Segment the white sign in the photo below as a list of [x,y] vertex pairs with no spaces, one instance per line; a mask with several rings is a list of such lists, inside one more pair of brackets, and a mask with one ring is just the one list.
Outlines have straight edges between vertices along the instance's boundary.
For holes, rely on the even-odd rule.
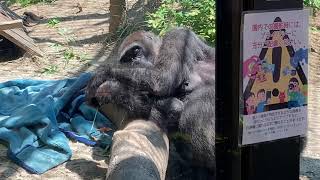
[[243,111],[240,118],[243,124],[242,141],[243,145],[273,140],[306,134],[307,128],[307,103],[308,81],[308,49],[309,9],[298,10],[270,12],[248,13],[243,16],[242,57],[243,87]]

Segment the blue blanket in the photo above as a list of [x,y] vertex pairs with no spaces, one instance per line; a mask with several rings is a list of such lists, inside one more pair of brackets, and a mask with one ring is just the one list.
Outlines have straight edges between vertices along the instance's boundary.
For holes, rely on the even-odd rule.
[[[25,80],[16,80],[0,83],[0,142],[8,146],[8,157],[16,163],[32,173],[41,174],[54,167],[70,159],[73,154],[68,144],[68,137],[79,141],[91,146],[99,146],[106,148],[110,145],[114,127],[107,118],[102,115],[95,109],[85,104],[85,98],[84,89],[91,76],[89,73],[84,73],[78,77],[69,79],[44,81],[27,79]],[[107,131],[99,131],[104,128],[105,129],[111,128],[113,130]]]

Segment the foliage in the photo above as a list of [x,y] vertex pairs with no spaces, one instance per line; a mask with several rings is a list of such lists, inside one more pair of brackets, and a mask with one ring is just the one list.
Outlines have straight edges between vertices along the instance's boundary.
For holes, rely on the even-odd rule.
[[60,52],[63,46],[61,44],[57,43],[52,43],[48,46],[52,48],[54,48],[52,49],[56,52]]
[[54,27],[61,22],[60,21],[58,18],[53,18],[49,20],[47,24],[48,24],[49,27]]
[[122,39],[126,37],[130,34],[136,31],[141,30],[145,28],[143,24],[144,23],[138,22],[133,22],[135,23],[129,22],[124,22],[124,23],[120,25],[117,29],[114,34],[118,39],[118,40]]
[[149,29],[144,21],[134,21],[133,19],[125,18],[122,23],[122,24],[117,27],[115,31],[115,32],[108,34],[104,41],[105,41],[106,44],[120,43],[122,40],[130,34],[136,31]]
[[311,31],[316,32],[320,32],[320,27],[316,26],[312,26],[311,24],[310,29]]
[[65,40],[67,43],[71,43],[76,41],[75,34],[68,28],[59,28],[58,30],[58,34],[62,36]]
[[[156,33],[162,35],[166,33],[171,27],[178,26],[185,26],[190,28],[205,39],[209,43],[213,43],[215,39],[215,33],[216,35],[215,26],[215,0],[163,0],[161,5],[158,10],[153,13],[149,13],[146,18],[147,23],[149,28]],[[312,7],[315,12],[320,10],[320,0],[304,0],[304,5],[308,7]]]
[[41,73],[48,74],[53,74],[57,72],[58,72],[58,66],[56,65],[49,65],[49,66],[43,69]]
[[162,4],[156,12],[147,15],[147,23],[151,30],[158,34],[162,35],[166,33],[171,27],[178,26],[184,26],[189,28],[193,30],[197,34],[205,39],[209,43],[214,43],[215,39],[215,0],[163,0]]
[[22,6],[24,6],[22,7],[28,6],[32,4],[43,3],[50,3],[56,1],[54,0],[9,0],[5,3],[7,3],[7,5],[14,4],[14,3],[18,3]]
[[63,56],[65,60],[66,64],[68,64],[70,60],[74,59],[76,56],[72,48],[70,48],[66,49],[63,53]]
[[311,7],[315,10],[313,11],[318,11],[320,8],[320,0],[304,0],[304,5],[308,7]]

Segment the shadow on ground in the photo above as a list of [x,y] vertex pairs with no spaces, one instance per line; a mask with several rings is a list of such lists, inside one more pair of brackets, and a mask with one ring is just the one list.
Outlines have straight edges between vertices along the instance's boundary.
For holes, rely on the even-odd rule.
[[309,157],[302,157],[301,160],[300,165],[301,163],[300,174],[302,176],[304,176],[311,180],[320,180],[320,159],[311,158]]
[[77,173],[83,179],[87,179],[84,177],[88,177],[96,179],[105,179],[106,171],[107,173],[107,169],[108,168],[100,167],[98,163],[91,161],[83,159],[77,159],[69,161],[68,161],[65,166],[68,169],[73,172]]
[[[121,41],[121,38],[115,38],[116,40],[114,46],[110,49],[109,49],[107,39],[113,36],[113,34],[108,33],[100,35],[98,38],[94,38],[99,40],[103,39],[104,41],[104,47],[98,50],[96,56],[92,58],[92,59],[89,63],[90,65],[85,65],[81,67],[75,75],[77,75],[77,76],[83,72],[87,71],[90,66],[91,65],[95,65],[98,66],[102,64],[113,62],[116,60],[115,58],[117,51],[117,49]],[[127,17],[130,21],[129,20],[128,24],[137,23],[135,24],[141,23],[141,27],[144,27],[144,17],[146,12],[151,12],[156,9],[158,5],[151,1],[148,1],[148,4],[144,4],[144,0],[138,0],[132,7],[132,8],[127,11]],[[78,41],[81,43],[84,43],[88,41],[86,39]],[[108,49],[108,53],[106,53],[106,49]]]

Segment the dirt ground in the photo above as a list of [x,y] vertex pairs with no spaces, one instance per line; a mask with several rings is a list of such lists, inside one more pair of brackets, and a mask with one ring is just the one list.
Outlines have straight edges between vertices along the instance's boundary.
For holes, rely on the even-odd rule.
[[[44,57],[31,57],[25,56],[15,60],[9,61],[0,60],[0,82],[21,78],[44,79],[57,79],[76,76],[80,73],[93,70],[100,64],[109,61],[112,57],[112,53],[115,43],[105,43],[109,35],[108,28],[110,15],[109,12],[109,1],[101,0],[59,0],[49,4],[40,4],[29,6],[24,8],[14,5],[9,7],[20,16],[26,11],[30,11],[40,16],[44,17],[39,24],[31,27],[27,27],[28,35],[33,38],[36,43],[44,53]],[[7,148],[0,144],[0,180],[7,179],[19,180],[20,179],[60,179],[77,180],[82,179],[87,180],[100,179],[104,179],[107,171],[106,156],[105,152],[101,149],[97,149],[86,146],[80,143],[70,142],[70,145],[73,152],[73,155],[71,160],[41,175],[30,174],[20,167],[10,161],[7,157]],[[138,20],[141,19],[143,10],[141,5],[142,1],[130,0],[127,5],[131,16],[128,17]],[[74,56],[79,56],[78,58],[66,59],[64,53],[66,49],[72,49]],[[53,18],[59,19],[60,23],[53,27],[48,27],[48,21]],[[57,67],[56,72],[43,72],[45,68],[51,70],[53,66]],[[82,12],[76,13],[79,9],[76,7],[79,2],[82,8]],[[66,43],[68,38],[72,39],[70,43]]]
[[[39,24],[32,27],[27,28],[29,36],[32,37],[45,54],[43,58],[31,57],[23,57],[16,60],[8,61],[4,61],[0,59],[0,82],[20,78],[45,79],[59,79],[77,75],[82,72],[94,70],[100,64],[113,59],[110,55],[115,45],[111,43],[105,43],[108,36],[109,6],[109,1],[101,0],[58,0],[51,4],[38,4],[23,8],[16,5],[9,7],[21,16],[26,11],[31,11],[36,14],[44,17]],[[106,156],[103,150],[91,148],[79,143],[69,142],[73,151],[73,155],[71,160],[51,170],[40,176],[30,174],[10,161],[6,156],[7,147],[0,145],[0,180],[5,179],[68,179],[103,179],[107,170]],[[320,180],[320,111],[318,111],[320,104],[320,81],[318,80],[320,76],[320,29],[320,15],[312,19],[311,23],[314,28],[310,32],[311,56],[309,70],[310,79],[309,80],[310,87],[309,98],[313,99],[309,103],[309,119],[308,142],[307,147],[301,158],[301,179],[306,180]],[[143,11],[141,11],[140,1],[130,0],[128,6],[136,15],[141,17]],[[48,27],[48,21],[52,18],[57,18],[61,21],[54,27]],[[78,58],[73,58],[69,59],[65,57],[66,52],[70,52]],[[82,7],[82,12],[78,13],[77,3]],[[73,39],[68,43],[67,39]],[[49,72],[55,68],[55,72]]]
[[[109,14],[107,1],[79,1],[65,0],[61,1],[57,1],[52,4],[40,4],[31,6],[26,8],[22,8],[16,5],[9,7],[21,16],[26,11],[30,11],[45,18],[38,25],[28,28],[27,29],[29,36],[33,38],[37,44],[46,55],[42,58],[30,58],[26,57],[20,58],[14,61],[1,62],[0,81],[17,78],[25,78],[25,77],[37,79],[53,79],[62,78],[68,76],[72,76],[87,70],[92,59],[99,61],[103,57],[104,59],[105,52],[109,50],[103,46],[104,38],[108,32],[108,26]],[[86,54],[88,60],[71,59],[67,64],[64,55],[64,50],[71,47],[74,54],[78,54],[82,53]],[[59,18],[60,23],[53,27],[48,27],[48,22],[51,18],[55,18]],[[57,66],[57,73],[40,73],[46,68],[50,68],[50,66]],[[66,45],[66,40],[65,36],[74,37],[75,41],[70,46]],[[77,14],[76,13],[78,9],[76,8],[77,2],[83,3],[83,11]],[[66,32],[65,35],[60,35],[62,31]],[[57,44],[61,45],[59,48]]]
[[[97,0],[58,0],[53,3],[47,4],[39,4],[30,6],[23,8],[18,5],[13,5],[9,8],[21,16],[26,11],[30,11],[39,16],[44,17],[39,24],[27,28],[28,35],[34,39],[34,40],[44,53],[44,57],[23,57],[13,61],[0,61],[0,82],[11,79],[22,78],[45,79],[58,79],[77,75],[82,72],[94,70],[99,64],[108,61],[110,53],[113,49],[115,43],[106,43],[109,36],[109,20],[110,16],[109,7],[109,1]],[[143,10],[143,1],[139,0],[129,0],[127,6],[130,13],[129,19],[141,19]],[[51,28],[48,24],[51,19],[57,19],[61,22]],[[53,66],[56,66],[56,72],[42,72],[46,69],[54,69]],[[78,3],[83,11],[76,13],[79,11]],[[66,58],[67,54],[75,58]]]
[[319,122],[320,116],[319,110],[320,106],[320,83],[319,79],[320,75],[320,43],[319,45],[320,37],[320,31],[318,30],[320,26],[320,16],[319,14],[310,21],[311,27],[309,42],[311,47],[309,60],[309,94],[308,99],[309,97],[308,105],[309,109],[308,135],[307,133],[308,139],[307,146],[302,155],[301,160],[300,174],[301,174],[304,180],[308,179],[315,180],[320,180],[320,120]]

